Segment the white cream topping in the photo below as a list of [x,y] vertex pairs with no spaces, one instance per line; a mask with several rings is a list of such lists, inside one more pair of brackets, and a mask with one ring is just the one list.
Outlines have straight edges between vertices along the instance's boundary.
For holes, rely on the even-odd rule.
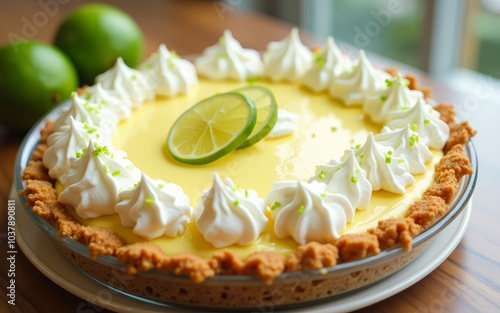
[[134,167],[130,161],[122,157],[126,154],[117,150],[113,151],[97,144],[91,139],[86,151],[82,151],[83,156],[72,164],[73,166],[65,175],[61,176],[60,181],[65,188],[59,196],[59,201],[75,208],[77,214],[83,218],[92,218],[115,213],[114,206],[119,202],[119,198],[118,194],[120,190],[132,187],[140,181],[140,170]]
[[72,101],[71,105],[68,109],[64,110],[55,122],[54,127],[54,131],[59,131],[63,125],[68,125],[70,122],[70,117],[73,117],[75,120],[85,124],[92,125],[102,128],[103,130],[112,134],[114,133],[118,122],[118,116],[112,111],[106,107],[98,104],[92,103],[84,99],[75,92],[71,93]]
[[[382,189],[391,192],[401,194],[405,194],[405,187],[415,183],[415,179],[409,172],[409,167],[408,163],[404,158],[395,156],[393,148],[384,146],[376,142],[372,133],[370,133],[367,138],[366,142],[361,146],[357,146],[354,152],[360,167],[366,171],[366,176],[372,185],[373,192]],[[351,153],[347,149],[341,160],[347,159]]]
[[422,92],[414,90],[410,90],[407,86],[408,81],[403,78],[399,73],[396,78],[387,81],[388,89],[377,92],[373,95],[369,95],[363,105],[364,112],[368,114],[373,121],[379,123],[384,123],[392,119],[392,113],[395,112],[413,107],[416,103],[418,98],[423,96]]
[[128,118],[131,114],[131,103],[122,98],[115,90],[107,90],[102,87],[101,83],[97,83],[96,85],[92,86],[85,90],[82,96],[85,100],[98,106],[105,107],[112,111],[116,113],[118,120],[123,120]]
[[140,68],[146,76],[148,81],[157,95],[166,96],[174,96],[179,94],[188,93],[194,85],[198,84],[198,79],[195,67],[190,61],[181,58],[174,52],[169,51],[165,45],[161,44],[157,52],[152,54],[145,62],[141,64]]
[[130,68],[126,65],[121,57],[118,57],[116,63],[112,68],[96,77],[96,82],[102,84],[103,88],[113,90],[123,97],[125,101],[130,102],[133,108],[140,107],[144,101],[155,99],[155,94],[153,89],[142,72]]
[[403,158],[409,163],[409,171],[411,175],[421,174],[426,172],[426,163],[433,159],[433,155],[427,146],[420,140],[420,136],[417,132],[413,132],[410,128],[410,124],[408,124],[404,127],[399,129],[393,130],[387,127],[384,127],[381,133],[374,136],[375,141],[385,146],[391,147],[395,149],[394,156]]
[[429,148],[442,149],[449,138],[450,134],[449,126],[439,118],[438,112],[434,110],[430,106],[425,103],[423,98],[419,97],[415,105],[411,108],[404,110],[400,110],[393,113],[393,118],[385,124],[391,129],[396,129],[405,127],[409,123],[412,130],[418,132],[421,137],[427,137],[429,141],[428,146]]
[[308,48],[301,43],[299,36],[299,32],[297,28],[293,28],[288,36],[280,42],[270,42],[264,55],[264,76],[269,78],[274,81],[286,80],[287,81],[295,81],[301,79],[306,72],[313,66],[313,55],[309,48]]
[[99,128],[84,124],[75,120],[71,115],[69,125],[62,125],[58,131],[51,134],[47,139],[48,148],[43,155],[43,164],[49,171],[49,176],[57,180],[70,169],[74,161],[76,161],[79,153],[88,146],[90,139],[92,139],[100,145],[111,146],[111,139],[108,133]]
[[233,38],[230,30],[225,30],[223,36],[219,39],[218,43],[205,49],[202,55],[195,60],[195,65],[198,73],[210,79],[220,80],[225,79],[244,80],[258,76],[262,73],[263,65],[259,54],[256,50],[243,48],[237,40]]
[[325,165],[320,165],[316,168],[315,175],[309,179],[309,182],[317,181],[322,182],[327,184],[326,191],[344,195],[349,201],[354,209],[364,210],[368,207],[372,193],[372,185],[367,179],[365,170],[360,167],[353,150],[346,150],[347,158],[342,162],[335,160],[330,161],[330,163]]
[[348,56],[343,53],[342,52],[335,43],[333,37],[329,36],[324,46],[321,50],[313,52],[314,62],[312,67],[307,71],[302,80],[303,84],[305,85],[315,92],[319,92],[327,90],[333,79],[337,78],[343,73],[350,70],[352,66],[351,61]]
[[182,234],[186,230],[187,224],[191,218],[191,208],[189,205],[189,199],[184,193],[180,186],[170,183],[166,183],[162,180],[154,180],[142,172],[140,183],[134,188],[125,190],[119,193],[120,202],[115,206],[115,210],[119,215],[123,226],[133,228],[133,232],[149,240],[165,235],[172,237]]
[[291,134],[295,132],[297,128],[299,120],[299,115],[293,112],[287,111],[282,109],[278,109],[278,115],[276,123],[271,131],[267,136],[267,137],[271,138],[275,138],[285,136]]
[[311,241],[317,241],[321,243],[330,243],[339,238],[339,233],[346,228],[347,222],[352,222],[354,215],[354,210],[349,201],[346,197],[340,194],[334,194],[326,191],[326,184],[314,181],[310,184],[299,180],[295,181],[285,181],[273,183],[271,190],[265,199],[267,203],[271,208],[272,216],[275,222],[274,227],[277,236],[281,238],[286,238],[290,236],[301,245]]
[[380,91],[387,88],[386,79],[393,79],[389,74],[380,69],[376,69],[367,58],[364,50],[360,50],[357,65],[353,71],[345,73],[333,81],[329,88],[330,95],[335,98],[341,99],[346,105],[357,105],[362,104],[371,95],[375,94]]
[[223,183],[218,173],[214,172],[212,187],[202,192],[202,201],[195,206],[193,214],[196,225],[207,241],[217,248],[228,246],[233,244],[246,245],[253,243],[265,229],[268,221],[266,214],[267,207],[265,201],[259,197],[255,191],[242,189],[234,185],[232,181],[227,177]]

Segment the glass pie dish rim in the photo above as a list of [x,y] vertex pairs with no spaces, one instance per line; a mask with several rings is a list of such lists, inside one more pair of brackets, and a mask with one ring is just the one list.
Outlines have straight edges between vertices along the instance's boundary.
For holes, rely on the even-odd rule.
[[[470,139],[464,146],[464,152],[468,157],[473,170],[472,175],[466,175],[461,179],[458,192],[445,214],[425,229],[413,239],[412,247],[415,248],[430,240],[456,218],[466,206],[472,196],[478,176],[478,162],[475,148],[473,143]],[[312,280],[329,278],[348,273],[360,271],[368,267],[380,265],[409,252],[397,245],[377,254],[360,259],[317,270],[282,273],[273,280],[273,285],[282,282],[286,282],[294,278],[305,278]],[[55,119],[62,109],[70,104],[69,99],[53,109],[42,117],[26,134],[21,144],[16,157],[14,171],[14,184],[17,193],[24,189],[24,183],[22,179],[22,172],[28,163],[41,136],[40,131],[46,119]],[[89,259],[121,270],[125,269],[125,264],[121,263],[113,256],[102,255],[94,259],[90,257],[88,247],[66,236],[62,236],[56,228],[32,211],[30,207],[26,206],[26,196],[19,196],[21,204],[35,223],[47,234],[53,239],[58,241],[67,248]],[[216,275],[205,280],[204,284],[216,285],[265,284],[259,277],[248,275]],[[147,277],[151,277],[185,283],[194,283],[186,276],[178,276],[171,272],[164,270],[151,269],[151,270],[135,274]]]

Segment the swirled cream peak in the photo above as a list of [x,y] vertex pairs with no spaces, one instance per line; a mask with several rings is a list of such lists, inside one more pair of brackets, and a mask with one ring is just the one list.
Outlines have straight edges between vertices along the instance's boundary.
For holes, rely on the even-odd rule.
[[295,132],[297,128],[299,120],[299,115],[293,112],[287,111],[282,109],[278,109],[278,115],[276,123],[271,131],[268,135],[269,138],[275,138],[284,136],[289,135]]
[[114,207],[119,201],[118,191],[132,187],[140,181],[140,170],[134,167],[132,163],[123,157],[125,154],[118,151],[109,150],[107,146],[99,146],[96,142],[91,139],[87,148],[81,151],[80,158],[74,162],[73,166],[65,175],[61,176],[60,180],[64,188],[59,197],[59,202],[72,206],[80,217],[85,218],[92,218],[115,213]]
[[49,171],[49,176],[57,180],[70,169],[72,164],[77,160],[82,150],[88,146],[90,139],[92,139],[100,145],[111,145],[111,140],[108,133],[99,128],[76,121],[71,115],[69,124],[61,126],[58,131],[51,134],[47,140],[48,147],[43,156],[43,164]]
[[274,229],[278,237],[283,238],[291,237],[300,244],[305,244],[311,241],[317,241],[323,243],[330,243],[334,241],[339,237],[339,233],[346,228],[347,222],[352,222],[354,215],[354,210],[348,199],[344,195],[331,193],[326,190],[326,184],[314,181],[311,184],[298,180],[296,181],[285,181],[273,183],[271,190],[265,199],[271,210],[272,216],[275,222]]
[[296,81],[302,78],[305,73],[310,69],[313,64],[313,55],[309,48],[308,48],[301,43],[299,36],[299,32],[297,28],[293,28],[288,36],[280,42],[270,42],[264,55],[264,75],[274,81],[279,81],[283,80],[290,81]]
[[115,90],[108,90],[103,88],[101,83],[98,83],[86,89],[82,95],[83,98],[95,106],[99,106],[107,108],[116,114],[119,120],[123,120],[128,118],[131,114],[131,103],[122,98]]
[[334,38],[329,36],[323,48],[313,52],[314,60],[313,66],[307,71],[302,80],[303,84],[315,92],[319,92],[327,90],[333,79],[339,76],[346,71],[350,70],[352,66],[351,61],[348,56],[343,53],[342,52],[335,43]]
[[363,109],[365,113],[369,115],[373,122],[384,123],[392,119],[392,113],[395,112],[413,107],[416,103],[418,98],[423,96],[422,92],[415,90],[411,90],[407,87],[409,82],[398,73],[398,76],[392,79],[386,81],[388,88],[369,96],[363,104]]
[[151,85],[157,95],[168,96],[173,96],[184,93],[188,93],[194,85],[198,84],[198,79],[195,67],[190,61],[181,58],[173,51],[169,51],[165,45],[161,44],[157,52],[152,54],[145,62],[141,64],[140,68],[146,76],[148,81]]
[[373,66],[366,56],[364,50],[360,50],[357,64],[354,70],[343,74],[332,82],[329,88],[330,95],[335,98],[341,99],[346,105],[361,105],[371,95],[375,94],[387,88],[386,80],[393,78],[390,75],[383,71],[374,67]]
[[212,187],[202,192],[202,201],[195,206],[193,213],[196,225],[207,241],[217,248],[227,246],[234,244],[245,245],[253,243],[265,229],[268,221],[266,214],[267,207],[265,201],[259,197],[255,191],[251,190],[245,190],[236,185],[227,177],[223,183],[218,173],[214,172]]
[[119,193],[120,202],[115,206],[115,210],[119,215],[123,226],[133,228],[133,232],[149,240],[165,235],[174,237],[185,232],[187,223],[191,220],[191,208],[189,205],[189,199],[184,193],[180,186],[170,183],[166,183],[162,180],[153,180],[142,172],[140,181],[137,186],[131,189],[124,190]]
[[118,118],[116,114],[103,105],[92,103],[81,97],[75,92],[71,93],[72,101],[71,106],[62,112],[55,122],[54,127],[54,131],[59,131],[63,125],[68,125],[70,122],[70,117],[73,117],[75,120],[85,124],[92,125],[102,128],[103,130],[112,134],[115,130],[118,122]]
[[[409,167],[408,163],[404,158],[395,156],[393,148],[384,146],[376,142],[372,133],[370,133],[367,138],[366,142],[362,145],[357,145],[354,151],[360,167],[366,171],[366,176],[372,185],[372,189],[375,191],[382,189],[391,192],[401,194],[405,194],[405,187],[415,183],[415,179],[409,172]],[[351,153],[347,150],[341,160],[346,160]]]
[[411,130],[418,132],[420,136],[428,138],[428,148],[442,149],[449,138],[450,134],[450,128],[445,122],[440,119],[437,111],[433,110],[431,106],[427,105],[422,97],[419,97],[415,105],[411,108],[397,111],[392,114],[392,119],[385,124],[391,129],[396,129],[405,127],[409,122]]
[[249,78],[260,76],[263,67],[260,55],[257,51],[243,48],[239,42],[233,38],[230,30],[225,30],[223,36],[219,39],[218,43],[205,49],[202,55],[195,60],[195,65],[198,73],[210,79],[222,80],[223,79],[245,80]]
[[326,191],[337,193],[345,196],[350,202],[353,208],[362,210],[368,208],[372,193],[372,186],[366,177],[366,172],[360,167],[353,150],[346,150],[347,158],[342,162],[334,160],[330,161],[330,163],[325,165],[320,165],[316,168],[315,175],[309,179],[309,182],[315,181],[327,183]]
[[407,161],[409,165],[409,172],[414,175],[424,173],[426,172],[426,163],[434,158],[429,148],[420,140],[420,135],[410,129],[410,124],[408,124],[404,127],[399,129],[393,130],[387,127],[383,128],[382,133],[375,135],[374,138],[377,142],[383,145],[394,149],[394,156],[401,157]]
[[130,68],[126,65],[121,57],[118,57],[116,63],[112,68],[96,77],[96,82],[102,84],[103,88],[110,89],[115,91],[125,99],[123,100],[130,102],[133,108],[140,107],[144,101],[155,99],[155,94],[153,89],[142,72]]

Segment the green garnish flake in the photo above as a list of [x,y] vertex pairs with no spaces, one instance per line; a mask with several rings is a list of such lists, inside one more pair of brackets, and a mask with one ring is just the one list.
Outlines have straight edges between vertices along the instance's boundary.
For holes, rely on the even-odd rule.
[[384,102],[387,100],[387,97],[385,96],[381,96],[380,99],[383,103]]
[[341,167],[338,167],[336,170],[336,172],[340,171],[341,169]]
[[304,205],[300,205],[298,209],[298,212],[296,212],[300,215],[303,213],[305,208]]
[[112,176],[116,176],[119,175],[121,171],[119,170],[112,172]]
[[233,202],[233,205],[236,206],[240,203],[239,200],[235,199]]
[[410,108],[407,106],[403,106],[402,105],[401,110],[407,110]]
[[248,190],[245,190],[245,198],[249,198]]
[[85,91],[84,94],[84,96],[86,100],[90,100],[91,96],[91,94],[87,91]]
[[337,127],[331,127],[331,131],[333,132],[337,131]]
[[410,85],[410,81],[406,79],[405,79],[404,83],[405,87],[408,87]]
[[365,157],[364,153],[363,155],[362,153],[360,156],[361,159],[364,159]]
[[321,195],[320,193],[321,197],[325,197],[326,195],[326,193],[321,193]]
[[389,151],[386,153],[390,156],[394,153],[391,151]]
[[133,80],[137,80],[137,78],[135,74],[134,74],[132,75],[131,76],[132,81]]
[[126,165],[126,169],[131,170],[133,169],[133,166],[131,165],[127,166]]
[[149,197],[146,197],[144,201],[146,204],[150,204],[154,203],[154,199]]
[[424,122],[424,124],[429,124],[430,122],[430,120],[429,119],[425,119]]
[[98,155],[104,154],[109,156],[110,154],[109,150],[108,150],[107,146],[99,146],[95,141],[94,144],[95,150],[93,151],[93,155],[96,156],[100,156]]
[[357,183],[358,181],[358,177],[356,176],[352,176],[351,179],[352,184],[353,183]]
[[312,135],[312,138],[315,138],[316,136],[316,134],[314,132]]
[[319,68],[323,68],[325,65],[325,61],[322,56],[322,51],[319,49],[317,49],[313,54],[315,62],[318,66]]
[[138,181],[134,184],[133,188],[137,187],[140,183],[140,181]]
[[325,171],[321,171],[319,175],[317,176],[321,179],[324,179],[326,176],[326,172]]
[[360,172],[360,169],[356,168],[355,172],[356,170],[356,173],[358,173]]
[[410,137],[410,147],[412,147],[417,143],[419,142],[419,135],[415,134],[412,134]]
[[162,184],[158,184],[159,189],[160,188],[163,188],[164,186],[163,182]]
[[404,163],[404,159],[400,159],[399,158],[398,163]]
[[389,164],[391,163],[392,159],[390,156],[387,156],[385,160],[386,163]]
[[83,104],[84,108],[90,113],[100,114],[98,113],[100,113],[100,109],[93,106],[88,103],[90,102],[87,102]]
[[104,168],[107,174],[108,172],[109,174],[109,170],[107,164],[104,164]]
[[387,87],[393,86],[392,85],[395,81],[395,79],[387,79],[385,80]]
[[363,161],[361,160],[359,163],[360,167],[361,166],[363,165]]
[[359,144],[355,146],[355,149],[360,149],[361,145]]
[[87,149],[88,148],[83,148],[81,152],[76,151],[76,158],[78,159],[80,158],[86,153]]
[[234,187],[233,185],[232,191],[235,192],[240,192],[241,190],[240,186],[239,185],[235,185]]
[[281,203],[280,203],[276,201],[271,207],[270,210],[272,211],[281,206]]
[[414,123],[412,123],[410,127],[411,130],[413,131],[417,131],[418,127],[418,125]]
[[257,77],[251,77],[247,78],[247,83],[250,85],[255,85],[253,84],[261,79],[260,76],[255,76]]

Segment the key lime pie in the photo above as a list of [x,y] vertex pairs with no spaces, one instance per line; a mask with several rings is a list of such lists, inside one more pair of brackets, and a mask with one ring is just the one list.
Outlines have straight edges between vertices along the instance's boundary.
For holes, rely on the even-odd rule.
[[[249,306],[266,300],[273,291],[273,281],[282,274],[315,270],[325,271],[337,265],[372,256],[399,244],[410,251],[412,239],[446,212],[455,197],[462,176],[473,173],[462,147],[476,132],[465,122],[455,122],[453,106],[446,103],[431,105],[432,100],[420,90],[414,77],[373,67],[363,51],[353,61],[329,38],[321,49],[311,50],[300,42],[297,29],[293,29],[284,40],[270,43],[263,54],[242,47],[228,30],[192,64],[163,45],[137,69],[129,68],[120,58],[110,70],[96,78],[96,84],[73,93],[71,102],[54,121],[47,121],[38,146],[23,174],[28,205],[66,236],[86,245],[92,258],[107,254],[125,264],[128,273],[138,275],[152,268],[189,276],[196,284],[176,288],[151,276],[133,287],[122,285],[118,287],[156,298],[179,303]],[[205,283],[220,275],[251,275],[266,281],[257,290],[221,288],[215,296],[203,297]],[[300,302],[352,289],[345,280],[333,280],[318,291],[301,292],[300,288],[317,288],[295,282],[291,298],[283,303]],[[109,275],[95,270],[105,265],[89,258],[79,262],[79,256],[67,250],[68,257],[93,275],[109,283]],[[236,294],[257,293],[248,299]],[[375,270],[363,283],[373,281]]]

